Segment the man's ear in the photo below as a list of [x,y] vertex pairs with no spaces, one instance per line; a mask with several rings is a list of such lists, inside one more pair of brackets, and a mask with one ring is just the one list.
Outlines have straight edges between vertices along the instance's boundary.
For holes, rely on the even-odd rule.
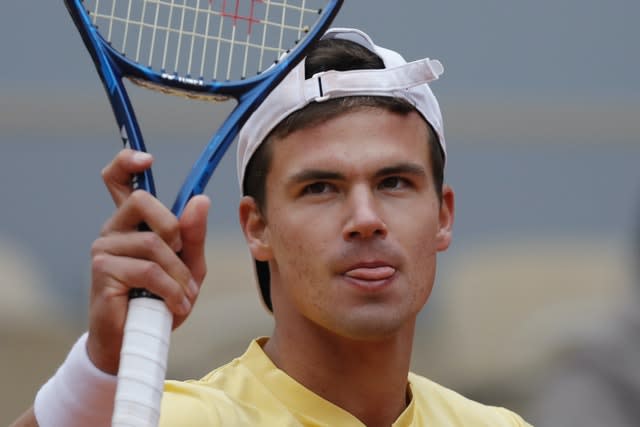
[[239,205],[239,216],[241,227],[250,251],[253,258],[259,261],[268,261],[272,258],[272,253],[268,237],[268,231],[266,222],[255,201],[251,196],[243,196]]
[[437,247],[438,251],[445,251],[450,245],[452,237],[452,231],[455,214],[455,196],[452,188],[445,184],[442,190],[442,200],[439,215],[439,229],[436,237],[437,241]]

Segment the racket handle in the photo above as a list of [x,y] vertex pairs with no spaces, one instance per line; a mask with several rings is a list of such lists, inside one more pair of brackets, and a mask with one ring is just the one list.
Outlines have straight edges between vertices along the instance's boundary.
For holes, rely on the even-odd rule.
[[157,427],[160,414],[160,406],[164,385],[167,363],[170,335],[172,327],[172,315],[162,300],[151,298],[134,298],[130,300],[123,338],[112,422],[112,427]]

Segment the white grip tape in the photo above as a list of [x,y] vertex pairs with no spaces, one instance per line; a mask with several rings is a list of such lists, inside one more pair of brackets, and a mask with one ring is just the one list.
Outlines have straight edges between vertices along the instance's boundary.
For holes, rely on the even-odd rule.
[[157,427],[160,414],[160,407],[166,371],[170,336],[172,325],[172,315],[162,300],[150,298],[135,298],[130,301],[123,339],[112,423],[112,427]]

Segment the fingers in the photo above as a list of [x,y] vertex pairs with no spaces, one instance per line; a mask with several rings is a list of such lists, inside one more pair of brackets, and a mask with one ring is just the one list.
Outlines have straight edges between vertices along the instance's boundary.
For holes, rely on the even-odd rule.
[[[143,286],[150,288],[153,292],[164,297],[165,302],[174,315],[173,328],[178,327],[190,313],[193,303],[171,277],[159,267],[148,261],[137,260],[132,258],[103,254],[93,258],[92,272],[94,283],[91,294],[89,316],[89,338],[87,344],[87,350],[94,365],[102,371],[111,374],[117,374],[120,358],[120,351],[123,341],[124,329],[129,299],[128,295],[132,283],[139,283]],[[114,275],[113,271],[119,271],[118,276]],[[99,282],[99,286],[94,285]]]
[[95,366],[105,372],[115,374],[118,369],[125,322],[129,300],[129,291],[133,288],[144,288],[162,298],[174,316],[173,327],[178,327],[188,316],[197,298],[199,289],[188,268],[168,244],[158,235],[152,232],[141,232],[133,230],[128,232],[112,233],[96,240],[92,248],[92,281],[89,313],[90,317],[88,348],[89,355]]
[[205,247],[207,227],[207,221],[210,204],[210,200],[205,195],[200,195],[192,198],[188,203],[180,219],[180,226],[182,242],[181,258],[190,271],[197,284],[202,282],[206,274]]
[[120,206],[132,192],[132,177],[136,174],[142,172],[151,166],[153,159],[151,155],[147,153],[128,149],[122,149],[114,158],[102,171],[102,178],[116,206]]
[[192,284],[193,280],[191,272],[174,251],[156,234],[152,232],[139,232],[135,231],[130,233],[119,233],[100,238],[92,246],[93,276],[108,276],[129,288],[144,288],[165,299],[171,311],[182,314],[186,314],[190,308],[191,303],[197,298],[197,288]]
[[[93,260],[103,262],[101,256],[106,255],[131,259],[136,263],[111,262],[107,265],[108,269],[101,271],[94,271],[93,279],[107,276],[129,288],[144,288],[166,300],[171,311],[177,314],[185,314],[185,296],[188,302],[194,303],[199,290],[199,285],[205,274],[204,248],[207,214],[209,203],[207,197],[201,197],[188,204],[183,225],[168,208],[147,192],[139,190],[130,194],[104,226],[100,238],[95,241],[92,250]],[[187,249],[188,264],[177,254],[183,250],[183,229],[189,241]],[[137,231],[138,225],[144,222],[152,231]],[[100,287],[100,281],[94,281],[96,287]],[[196,270],[191,272],[191,265]]]
[[174,252],[178,252],[182,250],[182,241],[180,233],[180,226],[178,221],[174,214],[155,197],[143,190],[137,190],[129,195],[122,203],[119,208],[103,227],[101,234],[103,236],[116,232],[126,232],[137,229],[140,224],[144,223],[150,229],[160,236],[172,248]]
[[[93,257],[92,268],[93,277],[98,277],[105,284],[103,290],[109,289],[111,296],[128,296],[130,288],[142,288],[146,289],[162,298],[171,312],[177,315],[184,316],[189,313],[196,295],[189,290],[188,285],[190,278],[188,271],[179,272],[170,265],[163,265],[157,262],[141,259],[137,259],[126,256],[119,256],[106,253],[101,253]],[[178,279],[173,274],[184,276]]]

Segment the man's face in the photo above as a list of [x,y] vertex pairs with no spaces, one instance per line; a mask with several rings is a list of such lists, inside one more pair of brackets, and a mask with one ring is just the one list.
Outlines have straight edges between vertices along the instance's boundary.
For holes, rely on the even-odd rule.
[[272,141],[272,161],[266,184],[266,204],[263,223],[256,228],[260,245],[250,244],[254,258],[270,262],[271,291],[276,321],[285,318],[290,327],[320,328],[345,337],[370,340],[388,337],[404,327],[412,328],[417,314],[427,300],[433,287],[436,265],[436,254],[449,246],[453,217],[453,192],[445,185],[442,204],[438,201],[430,167],[427,125],[418,113],[399,115],[380,109],[368,109],[351,112],[313,127],[297,131],[284,138]]

